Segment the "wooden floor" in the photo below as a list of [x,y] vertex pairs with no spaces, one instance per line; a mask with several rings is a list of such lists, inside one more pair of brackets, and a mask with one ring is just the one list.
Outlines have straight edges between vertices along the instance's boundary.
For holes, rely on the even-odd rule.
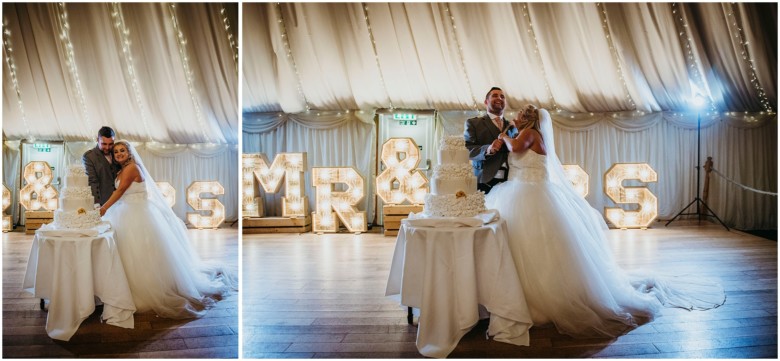
[[[49,338],[45,332],[46,312],[39,309],[39,300],[21,289],[33,236],[18,232],[3,234],[3,312],[2,319],[3,339],[2,358],[48,358],[53,357],[76,358],[84,357],[117,358],[238,358],[238,295],[234,294],[222,300],[201,319],[173,320],[157,317],[153,314],[135,314],[135,329],[124,329],[99,322],[100,308],[86,320],[69,342],[56,341]],[[238,231],[236,227],[216,230],[189,230],[192,243],[202,259],[238,267]]]
[[[406,325],[406,310],[384,295],[395,239],[375,233],[359,235],[346,234],[318,235],[309,233],[300,235],[243,235],[242,331],[243,358],[404,358],[421,357],[415,348],[416,326]],[[727,292],[726,304],[717,309],[691,312],[678,309],[665,309],[660,317],[615,339],[574,339],[549,328],[535,327],[530,331],[531,347],[520,347],[485,339],[486,323],[482,322],[463,338],[450,357],[459,358],[740,358],[777,358],[777,242],[735,231],[727,232],[722,227],[707,223],[700,225],[677,222],[666,229],[660,223],[648,230],[610,231],[611,244],[622,267],[628,269],[640,268],[672,274],[700,275],[719,278]]]

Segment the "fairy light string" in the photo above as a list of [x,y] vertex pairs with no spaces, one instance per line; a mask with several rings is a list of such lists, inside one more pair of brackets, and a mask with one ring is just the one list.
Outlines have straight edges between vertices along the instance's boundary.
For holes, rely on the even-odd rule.
[[147,141],[154,141],[149,126],[149,118],[148,113],[144,104],[134,65],[134,61],[131,49],[131,42],[129,38],[130,32],[126,24],[120,3],[115,2],[111,4],[111,15],[114,22],[114,26],[119,37],[121,44],[125,65],[125,72],[132,88],[132,92],[142,120],[142,124],[147,136]]
[[549,78],[545,68],[543,59],[542,59],[540,50],[539,49],[538,40],[534,30],[533,25],[528,8],[528,4],[526,3],[522,5],[523,15],[527,22],[528,26],[527,32],[530,34],[533,40],[534,49],[534,53],[537,57],[538,63],[540,66],[545,87],[548,97],[549,101],[552,105],[552,108],[559,114],[562,110],[557,103],[554,97],[549,84]]
[[745,40],[744,31],[742,26],[740,23],[740,17],[736,16],[733,2],[732,4],[728,4],[729,8],[727,16],[728,18],[729,31],[739,43],[741,48],[741,56],[743,61],[747,66],[749,70],[751,83],[756,91],[761,105],[764,110],[771,114],[773,110],[764,90],[760,83],[756,74],[756,70],[754,65],[755,61],[750,51],[749,42]]
[[476,111],[482,112],[478,105],[479,103],[475,97],[468,73],[466,69],[465,63],[465,59],[463,55],[463,49],[457,33],[457,26],[455,20],[454,14],[450,10],[448,5],[444,7],[446,13],[450,19],[450,30],[453,37],[456,43],[458,49],[459,61],[460,59],[459,65],[462,72],[467,85],[468,90],[472,100],[472,108]]
[[199,125],[203,139],[212,142],[212,139],[207,135],[206,128],[201,110],[201,106],[194,85],[194,74],[190,67],[189,58],[187,54],[186,47],[187,41],[179,25],[178,18],[176,12],[176,4],[170,3],[168,7],[175,36],[176,36],[178,50],[184,71],[186,81],[191,100],[196,114],[196,119]]
[[394,109],[394,107],[388,90],[386,84],[380,65],[378,53],[376,47],[376,43],[371,26],[369,17],[368,13],[370,9],[366,3],[361,3],[365,22],[367,27],[367,31],[372,48],[373,53],[376,66],[379,76],[381,84],[387,98],[388,103],[390,109]]
[[625,99],[630,103],[630,109],[635,110],[637,108],[628,88],[621,62],[610,31],[607,14],[606,7],[603,3],[596,3],[596,5],[599,10],[603,30],[610,50],[617,68],[617,74],[622,84],[623,89],[625,93]]
[[297,65],[293,56],[289,42],[289,37],[287,34],[286,28],[283,16],[281,4],[276,2],[278,21],[280,28],[282,42],[284,45],[285,50],[288,59],[291,64],[296,75],[296,83],[298,92],[305,106],[307,112],[312,110],[303,90],[301,78]]
[[238,74],[238,47],[231,30],[231,26],[228,18],[226,9],[223,2],[220,9],[220,14],[226,34],[230,48],[233,54],[233,59],[235,67],[236,74]]
[[28,122],[21,95],[13,53],[13,47],[11,39],[11,31],[8,27],[8,21],[4,17],[3,22],[3,47],[5,58],[5,62],[9,70],[9,74],[13,85],[16,96],[16,102],[19,109],[21,118],[26,136],[26,139],[33,141],[36,139],[31,135]]
[[94,129],[95,127],[90,118],[87,108],[84,94],[75,57],[74,49],[70,35],[70,26],[65,2],[59,2],[55,8],[58,10],[57,18],[60,20],[56,23],[59,25],[59,38],[62,42],[66,60],[66,64],[68,68],[76,93],[82,116],[86,122],[89,129]]

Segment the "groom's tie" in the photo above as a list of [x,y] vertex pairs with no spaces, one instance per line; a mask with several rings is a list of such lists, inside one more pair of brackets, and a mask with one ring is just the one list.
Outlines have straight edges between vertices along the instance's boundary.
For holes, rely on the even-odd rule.
[[501,117],[496,117],[493,122],[499,130],[500,131],[502,131],[503,125],[503,121]]
[[[508,169],[506,162],[502,162],[499,169],[493,179],[497,179],[501,181],[505,181],[507,179]],[[493,121],[497,128],[498,128],[499,132],[503,132],[503,118],[499,116],[494,119]]]

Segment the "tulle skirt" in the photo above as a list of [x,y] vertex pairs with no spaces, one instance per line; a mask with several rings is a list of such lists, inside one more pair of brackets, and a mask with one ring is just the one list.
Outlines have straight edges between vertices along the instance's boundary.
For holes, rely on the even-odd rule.
[[145,193],[126,194],[109,209],[102,219],[110,222],[114,230],[118,249],[138,312],[154,311],[158,316],[177,319],[199,317],[205,314],[205,310],[230,291],[237,289],[237,281],[234,270],[228,270],[202,262],[191,246],[183,222],[168,210],[163,209],[146,199]]
[[717,283],[673,279],[668,281],[657,277],[627,275],[615,262],[605,234],[606,225],[598,212],[580,200],[574,199],[549,181],[530,182],[511,180],[495,186],[486,197],[487,208],[499,210],[500,216],[508,221],[510,246],[534,324],[539,325],[553,323],[560,333],[582,337],[614,337],[653,318],[663,306],[703,309],[716,307],[726,300],[722,288]]

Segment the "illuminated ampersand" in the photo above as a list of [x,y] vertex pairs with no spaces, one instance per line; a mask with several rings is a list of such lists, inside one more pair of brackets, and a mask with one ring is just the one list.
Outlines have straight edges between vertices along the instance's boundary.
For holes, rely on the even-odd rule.
[[[426,185],[428,181],[421,171],[415,169],[420,161],[420,151],[412,138],[390,138],[382,146],[381,159],[387,168],[376,178],[377,193],[386,204],[400,204],[407,199],[414,204],[422,204],[428,189]],[[398,187],[394,188],[394,180],[398,180]],[[405,155],[404,159],[400,159],[401,154]]]
[[20,190],[20,204],[28,211],[35,211],[42,208],[52,211],[58,208],[58,193],[51,185],[53,178],[52,172],[48,163],[43,161],[34,161],[27,164],[24,169],[23,176],[27,184]]
[[176,197],[175,190],[169,182],[158,181],[156,184],[162,195],[169,207],[173,207],[175,205],[175,201]]
[[571,182],[576,192],[584,198],[587,196],[589,189],[589,176],[586,171],[578,165],[563,165],[564,170],[566,178]]
[[11,216],[5,216],[5,212],[11,205],[11,193],[9,189],[3,184],[2,206],[3,216],[2,227],[2,231],[5,232],[12,230],[12,223]]
[[304,217],[307,212],[308,201],[304,191],[304,180],[303,173],[307,166],[307,153],[278,153],[274,159],[273,163],[270,163],[264,154],[243,154],[242,177],[243,186],[242,205],[243,217],[260,217],[261,200],[256,200],[254,179],[257,179],[266,193],[277,193],[282,183],[282,179],[285,179],[285,195],[282,199],[282,217]]
[[205,199],[200,197],[200,193],[210,193],[216,195],[220,195],[224,194],[224,188],[218,181],[195,181],[187,189],[187,202],[195,211],[210,211],[211,213],[208,217],[198,213],[187,213],[187,219],[191,224],[197,228],[218,228],[225,218],[225,206],[215,198]]
[[[338,232],[338,218],[345,225],[350,232],[358,233],[367,231],[366,213],[358,210],[354,207],[364,196],[364,179],[353,167],[341,167],[335,168],[313,167],[312,172],[312,182],[315,188],[316,200],[316,211],[312,212],[313,218],[313,232]],[[347,184],[347,189],[342,192],[335,192],[333,186],[337,183]]]
[[622,208],[613,208],[605,207],[606,218],[617,227],[622,229],[631,228],[640,228],[645,229],[658,217],[658,200],[647,187],[630,187],[621,185],[623,181],[629,179],[635,179],[645,182],[657,182],[657,174],[647,163],[616,163],[604,175],[605,193],[617,204],[639,204],[638,211],[626,211]]

